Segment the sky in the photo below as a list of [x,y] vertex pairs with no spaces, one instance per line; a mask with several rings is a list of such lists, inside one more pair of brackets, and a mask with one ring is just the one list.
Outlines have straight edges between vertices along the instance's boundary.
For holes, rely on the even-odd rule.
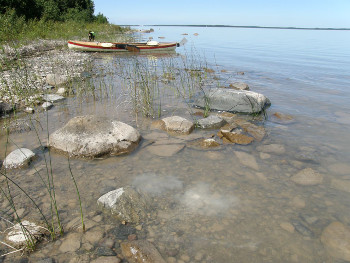
[[108,18],[111,23],[119,25],[124,25],[185,24],[227,25],[264,26],[324,27],[345,27],[350,28],[350,0],[175,0],[171,1],[167,0],[130,0],[126,1],[106,0],[94,0],[95,6],[95,14],[101,12]]

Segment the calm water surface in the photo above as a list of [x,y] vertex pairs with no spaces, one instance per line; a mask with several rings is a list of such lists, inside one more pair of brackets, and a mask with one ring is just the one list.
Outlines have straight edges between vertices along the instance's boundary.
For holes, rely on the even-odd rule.
[[[227,145],[215,151],[198,151],[187,147],[172,157],[159,157],[149,153],[145,139],[138,150],[128,156],[107,158],[103,160],[70,160],[81,192],[86,217],[92,218],[99,211],[95,201],[103,194],[111,190],[128,185],[144,188],[155,198],[155,208],[138,235],[153,242],[165,259],[189,262],[335,262],[334,258],[328,255],[320,240],[323,229],[332,221],[339,221],[346,225],[350,225],[350,189],[338,185],[350,185],[350,114],[349,110],[350,92],[350,31],[273,30],[265,29],[167,27],[154,27],[155,33],[141,35],[143,39],[165,37],[164,41],[180,41],[185,33],[189,41],[184,48],[178,48],[175,59],[194,56],[202,58],[209,67],[213,68],[220,81],[226,84],[237,81],[247,82],[252,90],[266,95],[273,104],[267,111],[267,119],[262,122],[267,132],[265,139],[247,146]],[[102,77],[112,88],[114,96],[98,95],[97,101],[90,97],[81,100],[75,97],[62,102],[49,112],[50,125],[49,131],[53,132],[64,125],[73,115],[94,114],[116,118],[138,128],[144,137],[156,131],[150,129],[150,120],[141,118],[136,122],[128,104],[120,96],[119,84],[112,72]],[[67,158],[53,153],[53,165],[57,182],[56,186],[65,224],[79,215],[76,197],[67,170]],[[289,178],[304,168],[311,168],[324,176],[323,184],[314,186],[299,186]],[[116,61],[132,58],[114,54],[92,54],[94,61],[93,67],[96,72],[116,65]],[[164,99],[163,116],[178,115],[191,118],[184,102]],[[18,145],[32,149],[38,147],[34,132],[13,134],[12,139]],[[42,192],[40,181],[36,182],[30,170],[15,172],[14,176],[22,177],[29,185],[33,194]],[[100,230],[106,232],[118,223],[107,214],[103,214]],[[265,154],[258,147],[265,144],[283,145],[285,151]],[[52,248],[43,248],[42,253],[65,261],[67,256]],[[291,115],[294,121],[287,124],[273,119],[275,112]],[[201,136],[209,136],[216,131],[202,131],[196,130],[194,134]],[[145,60],[162,61],[160,56],[145,56]],[[44,170],[43,159],[39,158],[34,165]],[[237,152],[243,153],[246,161],[239,160]],[[6,140],[3,135],[0,140],[2,150]],[[38,114],[38,118],[45,124],[44,115]],[[10,149],[17,148],[12,142]]]

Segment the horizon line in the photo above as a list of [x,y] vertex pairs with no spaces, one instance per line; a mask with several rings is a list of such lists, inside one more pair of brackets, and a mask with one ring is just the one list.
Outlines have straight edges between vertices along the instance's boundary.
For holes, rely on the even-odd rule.
[[200,25],[190,24],[186,25],[166,24],[161,24],[143,25],[139,25],[136,24],[132,25],[119,25],[122,26],[171,26],[176,27],[174,26],[187,27],[223,27],[242,28],[252,28],[271,29],[289,29],[308,30],[350,30],[350,28],[346,28],[322,27],[292,27],[272,26],[252,26],[232,25]]

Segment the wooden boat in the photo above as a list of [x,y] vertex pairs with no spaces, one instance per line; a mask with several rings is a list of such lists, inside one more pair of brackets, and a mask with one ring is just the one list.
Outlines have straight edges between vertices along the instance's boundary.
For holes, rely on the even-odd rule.
[[181,42],[179,43],[175,42],[163,43],[155,41],[142,42],[138,43],[123,43],[101,42],[95,42],[73,41],[68,41],[68,47],[71,49],[82,51],[105,52],[126,52],[124,51],[138,52],[173,51],[177,48],[176,47],[180,46]]

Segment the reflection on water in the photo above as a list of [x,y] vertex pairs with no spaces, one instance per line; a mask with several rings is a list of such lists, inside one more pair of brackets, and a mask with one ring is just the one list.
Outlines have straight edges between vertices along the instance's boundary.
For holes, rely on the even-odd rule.
[[[215,62],[207,55],[209,66],[214,68],[217,77],[227,83],[232,80],[246,81],[253,91],[261,92],[271,99],[272,105],[267,111],[268,118],[262,122],[268,134],[262,142],[254,142],[248,146],[226,145],[215,151],[201,151],[187,147],[171,157],[161,157],[150,154],[146,147],[150,140],[144,139],[138,149],[130,155],[97,160],[70,160],[81,194],[86,217],[90,219],[102,216],[96,228],[108,236],[109,230],[119,224],[110,214],[99,214],[96,201],[102,194],[120,187],[132,185],[151,195],[154,202],[153,209],[137,234],[139,238],[152,241],[167,262],[335,262],[333,257],[328,254],[320,240],[323,231],[331,222],[338,221],[350,226],[349,198],[350,164],[349,113],[345,110],[348,106],[350,80],[341,77],[349,72],[348,66],[342,67],[350,56],[346,53],[341,61],[336,61],[342,51],[331,49],[331,56],[320,55],[319,50],[324,50],[320,42],[314,51],[314,42],[300,43],[295,40],[298,56],[284,53],[289,40],[288,31],[267,33],[274,35],[276,42],[265,38],[266,30],[257,31],[261,38],[241,29],[216,29],[215,35],[220,44],[225,41],[219,35],[237,33],[229,39],[232,46],[223,51],[223,46],[210,44],[211,52],[218,54]],[[95,59],[93,81],[95,87],[107,84],[104,88],[94,90],[94,96],[89,93],[69,98],[49,111],[49,133],[55,131],[76,115],[93,114],[115,118],[138,128],[142,136],[146,137],[154,132],[151,127],[152,118],[135,117],[132,100],[125,100],[129,95],[122,87],[127,86],[128,79],[121,80],[112,73],[117,66],[128,66],[127,61],[133,59],[132,55],[97,54]],[[67,170],[68,164],[64,156],[52,152],[53,171],[56,181],[57,195],[63,221],[66,225],[79,215],[78,202]],[[42,154],[29,169],[11,172],[14,178],[27,186],[34,197],[39,199],[41,207],[49,207],[48,198],[43,192],[41,181],[35,175],[34,164],[40,172],[46,170]],[[161,99],[161,112],[163,116],[177,115],[192,118],[191,111],[181,98],[176,97],[176,90],[168,93],[164,91],[158,94]],[[324,176],[323,183],[315,186],[304,186],[295,184],[290,178],[305,168],[311,168]],[[39,147],[34,130],[28,132],[12,134],[9,151],[15,149],[17,145],[31,149]],[[169,58],[158,53],[142,57],[151,65],[169,63]],[[198,46],[211,39],[204,29],[178,28],[174,31],[198,31]],[[64,252],[48,246],[38,253],[64,260]],[[275,111],[293,116],[293,122],[279,121],[273,118]],[[205,137],[217,132],[195,130],[195,134]],[[311,32],[316,39],[321,39],[327,32]],[[45,129],[45,114],[39,113],[34,118],[39,118]],[[6,136],[2,135],[0,139],[1,150],[5,147]],[[185,56],[174,53],[170,58],[179,59]],[[30,205],[29,201],[23,201],[20,206],[24,208]],[[341,38],[341,32],[329,32]],[[40,132],[43,141],[47,140],[44,132]],[[304,37],[306,32],[292,33]],[[167,37],[162,27],[159,33]],[[9,213],[6,204],[1,207]],[[245,75],[236,75],[243,70]],[[278,53],[269,57],[272,51]],[[37,217],[26,210],[31,217]],[[4,157],[3,149],[0,158]]]

